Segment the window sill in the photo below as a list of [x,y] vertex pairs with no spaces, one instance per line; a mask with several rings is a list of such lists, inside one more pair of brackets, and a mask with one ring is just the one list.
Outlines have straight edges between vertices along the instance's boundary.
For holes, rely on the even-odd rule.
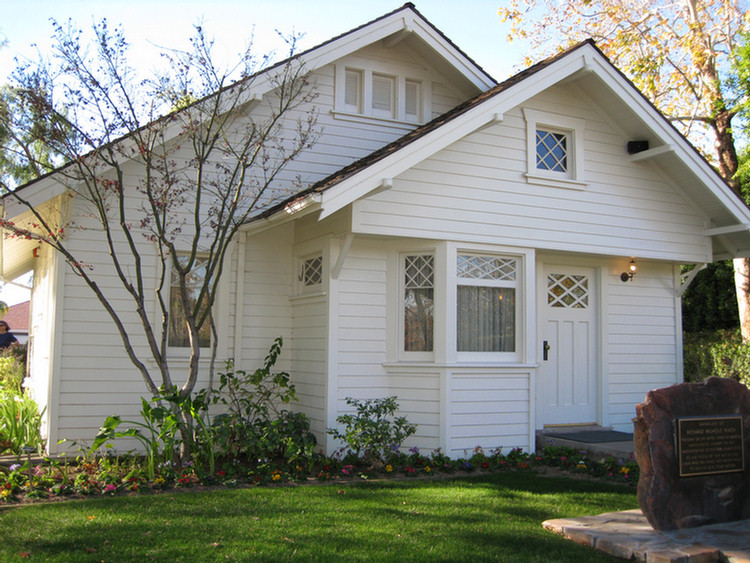
[[492,362],[488,361],[474,362],[448,362],[444,363],[423,361],[416,361],[412,362],[406,361],[400,361],[396,362],[382,363],[383,368],[387,370],[399,370],[411,368],[418,369],[459,369],[463,370],[480,369],[519,369],[530,370],[539,368],[540,364],[536,363],[510,362]]
[[547,176],[526,173],[525,176],[528,184],[533,184],[567,189],[584,190],[588,183],[582,181],[565,178],[555,178]]
[[323,291],[318,291],[289,297],[289,301],[292,303],[303,301],[320,301],[324,300],[327,296],[327,292]]
[[372,116],[335,110],[331,110],[331,113],[335,119],[353,122],[382,125],[402,130],[406,133],[414,129],[422,124],[422,122],[410,122],[389,118]]

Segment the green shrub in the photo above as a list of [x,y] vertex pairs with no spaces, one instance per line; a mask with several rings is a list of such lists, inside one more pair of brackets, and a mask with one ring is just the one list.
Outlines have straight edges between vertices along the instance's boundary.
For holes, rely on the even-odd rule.
[[26,373],[26,346],[15,346],[0,352],[0,454],[7,453],[20,454],[24,446],[32,446],[41,454],[44,449],[44,442],[41,437],[40,431],[41,425],[41,414],[37,405],[28,392],[22,388],[22,383]]
[[283,341],[280,337],[273,342],[262,367],[250,373],[243,370],[235,369],[232,362],[228,362],[224,373],[220,373],[220,387],[212,402],[223,404],[227,412],[214,416],[213,429],[218,454],[230,459],[241,458],[290,464],[295,463],[308,464],[313,459],[316,440],[310,429],[309,421],[303,413],[295,413],[280,407],[297,400],[295,389],[287,372],[274,372],[273,368],[282,351]]
[[348,397],[345,402],[356,409],[356,414],[347,414],[337,417],[337,422],[345,427],[343,433],[336,428],[328,429],[328,433],[338,439],[343,440],[354,454],[368,463],[377,463],[386,459],[391,451],[400,447],[403,441],[416,432],[416,425],[409,423],[405,417],[395,417],[394,414],[398,407],[395,396],[362,401]]
[[0,391],[4,389],[17,394],[21,393],[23,380],[26,374],[26,346],[14,346],[0,351]]
[[20,455],[24,446],[32,446],[40,455],[44,450],[44,442],[41,437],[41,414],[36,403],[27,391],[17,393],[6,390],[0,390],[0,454],[9,453]]
[[729,330],[721,331],[697,333],[685,333],[683,343],[684,365],[684,380],[690,382],[699,382],[710,376],[729,378],[740,382],[750,387],[750,344],[743,344],[739,331]]

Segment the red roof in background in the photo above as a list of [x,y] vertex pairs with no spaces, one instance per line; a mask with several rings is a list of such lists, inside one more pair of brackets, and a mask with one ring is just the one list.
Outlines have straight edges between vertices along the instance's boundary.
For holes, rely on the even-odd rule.
[[28,332],[29,328],[30,306],[30,301],[26,301],[8,307],[8,311],[2,319],[7,322],[10,327],[11,332],[16,330]]

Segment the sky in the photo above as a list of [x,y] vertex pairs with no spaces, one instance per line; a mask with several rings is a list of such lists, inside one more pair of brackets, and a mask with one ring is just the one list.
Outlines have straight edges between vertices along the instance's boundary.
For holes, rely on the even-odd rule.
[[[9,43],[0,52],[0,80],[6,78],[14,66],[14,57],[18,56],[33,59],[37,57],[36,45],[41,53],[49,53],[51,30],[50,17],[61,23],[71,19],[80,26],[88,28],[93,21],[106,17],[110,24],[122,24],[130,43],[136,66],[148,69],[157,58],[157,46],[178,47],[185,45],[194,25],[200,22],[216,40],[217,53],[229,57],[242,49],[248,37],[254,31],[257,53],[263,53],[281,46],[275,31],[305,33],[300,46],[307,49],[400,7],[405,0],[320,0],[316,2],[293,0],[0,0],[0,38],[4,37]],[[503,80],[519,69],[525,53],[523,44],[508,44],[506,37],[508,30],[496,13],[501,0],[416,0],[414,5],[426,18],[497,80]]]
[[[70,19],[81,28],[90,29],[92,23],[106,17],[109,25],[121,24],[129,41],[132,65],[146,73],[158,62],[159,47],[184,48],[196,24],[201,24],[215,40],[215,53],[229,63],[243,49],[252,33],[255,53],[264,54],[275,50],[282,59],[286,50],[276,31],[286,34],[303,33],[299,46],[303,51],[401,7],[405,0],[321,0],[316,2],[295,0],[0,0],[0,39],[8,42],[0,51],[0,83],[4,83],[15,66],[15,58],[33,60],[50,54],[52,30],[51,18],[63,24]],[[519,71],[528,46],[520,42],[507,43],[508,28],[501,23],[496,11],[502,0],[414,0],[417,10],[496,80],[501,81]],[[0,287],[0,299],[10,305],[29,299],[28,292],[7,284]]]

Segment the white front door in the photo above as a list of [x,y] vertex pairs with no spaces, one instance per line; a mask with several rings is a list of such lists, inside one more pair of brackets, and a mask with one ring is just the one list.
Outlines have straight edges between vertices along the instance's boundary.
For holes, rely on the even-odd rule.
[[597,423],[597,357],[595,280],[595,270],[590,268],[544,265],[544,280],[541,295],[543,357],[537,379],[537,419],[542,425]]

